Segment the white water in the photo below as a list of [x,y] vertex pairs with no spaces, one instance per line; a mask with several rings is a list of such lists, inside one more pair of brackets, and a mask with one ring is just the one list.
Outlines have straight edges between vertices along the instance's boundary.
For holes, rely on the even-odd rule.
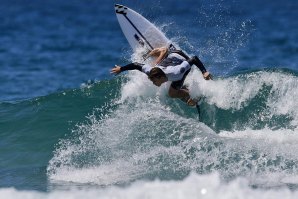
[[294,127],[298,128],[298,78],[292,75],[279,73],[280,72],[267,72],[263,71],[222,79],[218,79],[214,81],[206,81],[201,78],[196,78],[201,76],[196,69],[189,79],[190,88],[190,92],[193,97],[202,96],[206,97],[207,103],[216,105],[219,108],[224,109],[239,110],[247,106],[256,95],[265,87],[269,87],[270,89],[266,103],[268,112],[264,113],[263,117],[267,117],[269,118],[273,116],[283,115],[287,115],[292,118],[291,123]]
[[[158,88],[154,87],[147,78],[139,73],[129,73],[129,81],[123,84],[120,99],[116,102],[117,109],[108,114],[98,117],[96,113],[90,116],[86,124],[81,124],[74,131],[74,139],[62,140],[48,166],[48,177],[51,182],[80,183],[112,186],[116,184],[138,182],[125,189],[113,188],[99,191],[91,190],[85,191],[93,197],[97,194],[107,198],[128,197],[133,198],[150,192],[157,184],[161,187],[169,187],[182,193],[182,198],[192,198],[187,193],[196,187],[201,183],[205,185],[211,179],[212,183],[205,188],[210,195],[204,197],[216,198],[225,194],[232,197],[247,198],[247,192],[254,198],[276,198],[284,193],[288,199],[298,195],[286,189],[274,189],[287,184],[298,184],[297,156],[298,142],[297,122],[298,118],[297,99],[297,77],[275,72],[259,72],[233,77],[211,81],[204,81],[198,71],[194,71],[187,80],[193,95],[202,95],[206,96],[204,103],[226,110],[238,111],[248,106],[264,87],[270,87],[265,103],[266,107],[264,113],[259,113],[254,120],[269,120],[275,116],[286,115],[290,118],[291,128],[270,128],[254,129],[253,122],[244,123],[241,129],[235,128],[230,131],[222,130],[218,133],[196,119],[183,114],[177,114],[173,112],[173,107],[177,108],[175,100],[167,98],[168,84]],[[163,179],[163,173],[170,172],[166,178],[181,179],[175,182],[140,182],[146,179],[159,178]],[[184,180],[180,181],[184,174],[194,171],[201,173],[214,173],[209,176],[194,175]],[[175,198],[171,192],[157,192],[157,196],[148,195],[148,198],[168,197]],[[268,190],[251,189],[248,184],[271,188]],[[220,181],[219,177],[232,182],[228,184]],[[74,192],[54,192],[58,194],[71,194]],[[200,189],[196,189],[195,194],[201,194]],[[187,107],[179,107],[182,113]],[[44,197],[51,197],[50,193]],[[238,180],[242,176],[244,180]]]
[[0,198],[7,199],[69,199],[82,199],[80,198],[89,199],[97,198],[108,199],[138,199],[142,198],[151,199],[198,199],[196,198],[212,199],[216,198],[227,199],[235,198],[240,199],[269,199],[294,199],[298,197],[298,191],[291,191],[284,187],[268,189],[254,189],[249,186],[247,181],[242,178],[238,178],[228,183],[222,182],[218,174],[215,173],[207,175],[198,175],[193,173],[183,180],[181,181],[161,181],[157,180],[149,182],[143,181],[138,181],[127,187],[123,188],[115,186],[104,188],[75,189],[63,191],[55,191],[47,193],[44,193],[32,191],[19,191],[12,188],[0,189]]

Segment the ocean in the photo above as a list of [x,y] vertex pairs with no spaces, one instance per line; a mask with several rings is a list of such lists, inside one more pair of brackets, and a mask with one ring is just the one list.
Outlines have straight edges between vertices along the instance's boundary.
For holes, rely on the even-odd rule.
[[[1,0],[0,9],[0,199],[33,198],[190,198],[298,198],[298,44],[298,2],[294,0],[248,0],[186,0],[182,1],[166,0],[159,1],[123,0],[72,0],[68,1],[48,0]],[[114,3],[126,5],[140,13],[152,22],[178,46],[191,55],[197,55],[215,79],[206,82],[198,70],[194,69],[186,80],[192,96],[203,95],[200,118],[195,109],[187,106],[181,101],[167,97],[169,83],[157,88],[139,71],[129,71],[117,76],[110,75],[110,70],[115,64],[124,65],[132,61],[133,54],[119,26],[114,10]]]

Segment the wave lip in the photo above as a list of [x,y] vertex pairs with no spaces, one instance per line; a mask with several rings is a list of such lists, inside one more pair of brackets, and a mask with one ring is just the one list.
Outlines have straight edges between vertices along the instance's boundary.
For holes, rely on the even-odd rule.
[[[230,127],[215,127],[219,130],[237,130],[247,128],[260,129],[268,127],[272,129],[281,129],[279,128],[296,129],[298,126],[298,104],[296,99],[298,98],[298,80],[297,75],[289,73],[288,71],[258,71],[238,75],[226,78],[219,78],[212,81],[205,81],[201,78],[197,78],[198,74],[194,72],[189,84],[190,84],[191,95],[194,97],[203,95],[208,106],[205,108],[210,110],[214,109],[215,111],[209,111],[209,113],[212,117],[210,122],[224,120],[227,125],[231,123]],[[217,126],[216,123],[211,125]]]

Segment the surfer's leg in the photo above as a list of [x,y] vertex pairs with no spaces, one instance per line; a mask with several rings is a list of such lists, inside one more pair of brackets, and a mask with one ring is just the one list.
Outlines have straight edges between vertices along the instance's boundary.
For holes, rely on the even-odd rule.
[[188,70],[188,72],[187,70],[181,80],[175,81],[172,82],[169,90],[169,93],[168,93],[170,97],[175,98],[183,98],[187,96],[189,96],[189,94],[188,89],[182,89],[186,76],[189,74],[190,70]]
[[173,88],[171,85],[168,92],[168,95],[172,98],[178,98],[182,99],[187,98],[189,97],[189,93],[188,90],[184,89],[179,89]]
[[195,106],[197,102],[197,100],[191,98],[189,94],[189,91],[188,90],[184,88],[178,89],[176,89],[171,86],[170,85],[169,91],[168,93],[171,98],[178,98],[184,102],[188,105],[191,106]]
[[191,70],[187,71],[181,80],[172,82],[172,83],[169,89],[168,93],[171,98],[178,98],[189,105],[192,106],[196,105],[196,101],[190,98],[189,92],[186,86],[183,86],[184,82],[184,81],[186,77],[190,71]]

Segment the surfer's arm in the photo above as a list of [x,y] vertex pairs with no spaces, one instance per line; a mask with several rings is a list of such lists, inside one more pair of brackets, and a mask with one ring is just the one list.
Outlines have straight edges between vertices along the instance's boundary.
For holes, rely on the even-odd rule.
[[136,63],[131,63],[127,65],[120,67],[122,66],[115,65],[115,66],[112,70],[111,68],[111,73],[114,74],[118,74],[124,71],[131,70],[138,70],[142,72],[142,64]]
[[130,63],[130,64],[123,66],[120,68],[121,72],[129,70],[138,70],[142,72],[142,64],[136,63]]
[[149,54],[149,56],[156,57],[157,57],[154,65],[158,64],[159,63],[163,60],[166,55],[168,51],[169,50],[165,47],[160,47],[162,48],[157,48],[152,50]]
[[186,59],[190,64],[190,65],[194,65],[193,64],[197,66],[202,73],[204,78],[204,79],[208,80],[212,79],[212,78],[211,74],[207,71],[203,64],[197,56],[193,57],[194,58],[189,58],[188,55],[186,55],[183,51],[179,50],[171,50],[171,53],[176,53],[180,55]]
[[213,78],[212,77],[211,74],[207,71],[202,62],[199,60],[199,63],[201,64],[197,65],[196,65],[200,70],[202,73],[205,80],[209,80]]
[[190,59],[189,60],[190,64],[193,64],[197,66],[198,69],[199,67],[199,69],[202,73],[203,75],[206,71],[207,73],[207,71],[200,59],[196,56],[194,57],[193,57]]
[[197,66],[202,73],[205,80],[209,80],[212,79],[211,75],[206,69],[203,64],[197,56],[195,56],[188,60],[188,61],[191,65],[193,64]]

